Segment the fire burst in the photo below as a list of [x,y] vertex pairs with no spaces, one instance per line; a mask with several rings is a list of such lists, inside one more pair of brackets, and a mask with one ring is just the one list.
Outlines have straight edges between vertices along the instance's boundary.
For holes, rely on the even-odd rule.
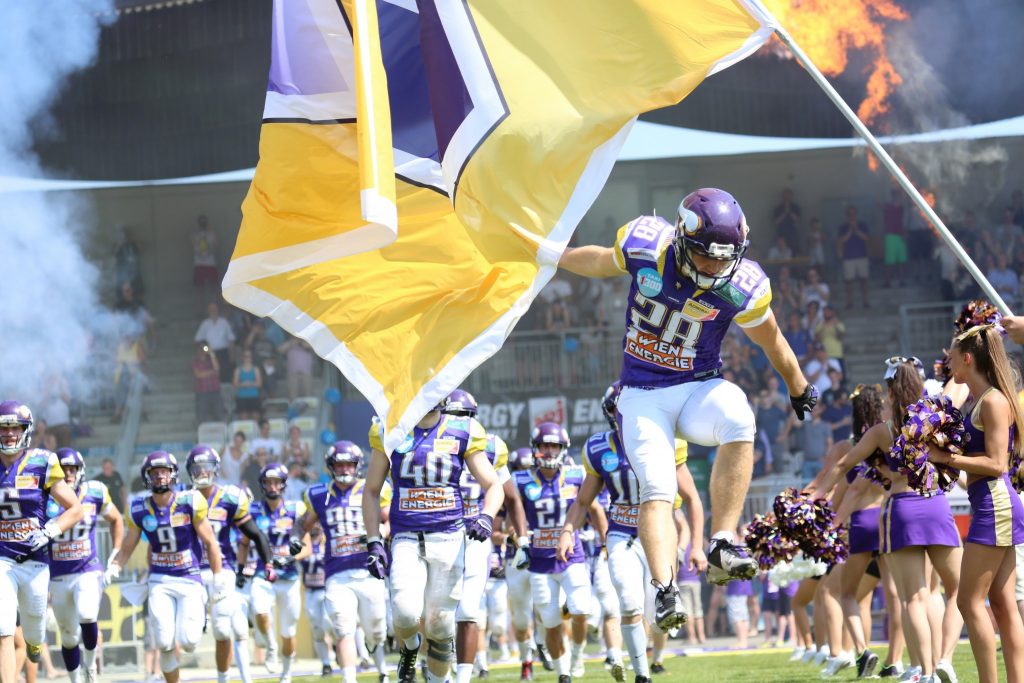
[[835,77],[846,69],[849,49],[870,51],[875,56],[868,78],[865,98],[859,105],[857,112],[862,121],[870,123],[888,110],[887,97],[902,80],[889,58],[885,40],[886,22],[907,20],[908,15],[892,0],[765,0],[765,4],[824,74]]

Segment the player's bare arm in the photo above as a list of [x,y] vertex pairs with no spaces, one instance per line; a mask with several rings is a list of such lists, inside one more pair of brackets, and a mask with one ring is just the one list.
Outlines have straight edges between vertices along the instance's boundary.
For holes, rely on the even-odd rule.
[[502,508],[505,498],[503,486],[497,485],[497,474],[492,465],[483,451],[467,454],[466,464],[474,478],[485,492],[484,496],[483,513],[489,515],[492,520]]
[[769,361],[782,377],[790,396],[800,396],[808,387],[809,383],[803,374],[798,361],[791,348],[779,328],[773,312],[769,311],[767,318],[760,324],[743,330],[751,340],[763,349]]
[[371,452],[370,461],[367,469],[366,480],[362,502],[362,509],[364,525],[368,538],[381,537],[381,519],[380,496],[388,471],[390,463],[386,455],[381,451],[374,448]]
[[74,491],[68,484],[61,480],[52,485],[50,489],[50,495],[65,509],[55,520],[61,532],[65,533],[76,525],[83,518],[84,510],[78,497]]
[[559,262],[559,267],[581,276],[595,278],[606,278],[625,274],[615,263],[613,248],[593,245],[566,248]]

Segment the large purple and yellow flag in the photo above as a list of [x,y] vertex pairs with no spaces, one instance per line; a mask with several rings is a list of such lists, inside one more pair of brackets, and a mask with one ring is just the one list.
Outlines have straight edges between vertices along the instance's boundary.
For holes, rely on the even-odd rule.
[[679,102],[706,77],[751,53],[772,33],[768,19],[745,0],[557,0],[275,0],[272,62],[256,174],[243,205],[244,219],[223,285],[225,298],[307,340],[366,396],[385,425],[385,447],[391,451],[429,409],[497,350],[553,273],[575,227],[596,198],[638,113]]

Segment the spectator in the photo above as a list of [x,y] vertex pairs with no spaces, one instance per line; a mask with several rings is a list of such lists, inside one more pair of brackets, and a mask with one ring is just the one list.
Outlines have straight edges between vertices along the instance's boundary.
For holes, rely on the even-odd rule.
[[902,275],[906,270],[906,264],[908,259],[906,237],[906,230],[905,201],[903,192],[898,186],[891,189],[890,200],[883,204],[884,254],[886,277],[886,287],[891,286],[898,276],[902,287]]
[[278,463],[283,461],[283,445],[280,440],[271,436],[269,420],[265,418],[261,418],[258,423],[258,436],[252,440],[251,447],[251,452],[258,455],[262,452],[266,453],[270,462],[276,462]]
[[263,388],[266,395],[273,395],[278,375],[277,370],[278,366],[277,359],[276,347],[267,335],[265,323],[261,318],[254,321],[251,329],[244,343],[244,348],[252,351],[255,365],[262,371]]
[[[748,647],[748,633],[750,624],[749,599],[753,594],[752,580],[733,580],[726,585],[725,592],[726,611],[729,624],[736,638],[735,648],[744,649]],[[743,538],[742,534],[737,538]]]
[[119,238],[114,250],[115,272],[115,292],[119,295],[123,284],[130,284],[135,292],[140,295],[143,293],[143,283],[141,278],[140,255],[140,249],[127,226],[119,226]]
[[822,419],[825,408],[824,403],[819,403],[812,411],[812,418],[808,421],[801,421],[796,419],[795,415],[791,415],[787,423],[786,436],[790,430],[796,429],[799,448],[802,454],[801,477],[802,482],[808,482],[816,476],[823,466],[824,458],[833,443],[832,426]]
[[957,296],[956,292],[960,275],[961,267],[959,260],[949,247],[943,242],[937,242],[934,248],[933,257],[938,261],[941,281],[940,290],[943,300],[948,301],[955,300]]
[[37,414],[48,424],[50,432],[53,436],[57,448],[72,446],[72,434],[70,412],[71,397],[66,379],[60,372],[52,372],[47,376],[43,389],[43,397]]
[[997,292],[1010,307],[1015,306],[1020,292],[1020,281],[1018,275],[1008,267],[1008,257],[1003,253],[998,253],[995,258],[995,267],[988,272],[986,276]]
[[1012,207],[1006,206],[1003,212],[1003,221],[991,229],[982,232],[982,239],[989,255],[995,256],[1004,255],[1008,261],[1013,261],[1017,239],[1021,229],[1013,222],[1014,213]]
[[826,400],[826,406],[821,417],[832,429],[833,444],[845,440],[851,436],[852,422],[852,409],[849,399],[849,394],[845,391],[832,390]]
[[126,282],[121,285],[115,309],[127,315],[135,329],[145,333],[147,344],[150,349],[155,348],[155,320],[150,314],[132,284]]
[[285,500],[295,501],[302,500],[303,495],[310,485],[307,479],[304,466],[299,461],[293,461],[288,466],[288,479],[286,483],[283,496]]
[[242,481],[242,473],[246,466],[250,453],[245,433],[237,430],[232,437],[231,443],[225,444],[221,460],[220,477],[223,482],[230,484],[241,485]]
[[1018,226],[1024,228],[1024,193],[1022,190],[1019,189],[1012,191],[1010,208],[1013,215],[1013,222]]
[[824,319],[820,304],[815,299],[807,303],[805,313],[803,320],[803,325],[808,331],[812,332],[812,336],[817,327]]
[[219,281],[216,252],[217,246],[216,236],[208,227],[207,217],[201,214],[197,218],[197,229],[193,234],[191,239],[192,243],[194,271],[194,286],[199,290],[200,300],[207,300],[212,296],[219,293]]
[[121,338],[115,355],[116,367],[114,375],[115,397],[115,408],[113,419],[115,423],[122,420],[133,378],[139,375],[145,383],[145,377],[142,373],[142,369],[145,358],[145,354],[142,337],[137,335],[127,334]]
[[797,357],[802,363],[809,359],[808,357],[811,351],[811,334],[804,326],[803,319],[798,311],[791,311],[785,319],[786,323],[785,328],[781,334],[790,345]]
[[756,430],[759,435],[763,435],[770,450],[770,459],[775,463],[779,463],[785,452],[784,442],[780,439],[787,417],[787,413],[768,389],[762,389],[757,395],[755,402]]
[[981,234],[985,231],[980,230],[977,224],[976,214],[972,211],[966,211],[961,227],[953,233],[965,250],[969,251],[977,257],[980,251],[986,248]]
[[[276,459],[271,459],[266,448],[261,448],[257,449],[253,448],[252,454],[246,461],[241,474],[242,481],[258,499],[263,499],[262,490],[259,484],[259,478],[262,470],[271,462],[276,462]],[[253,441],[254,447],[256,440]]]
[[233,367],[231,363],[231,348],[235,340],[235,335],[230,325],[226,319],[220,316],[220,308],[216,302],[210,302],[207,307],[208,317],[202,321],[193,340],[197,342],[205,341],[216,354],[219,366],[221,383],[231,383],[233,376]]
[[860,284],[862,304],[865,308],[869,307],[867,288],[867,280],[869,276],[868,241],[868,227],[858,219],[858,212],[856,207],[850,205],[846,210],[846,222],[839,227],[839,237],[837,243],[839,254],[843,262],[843,274],[846,285],[846,296],[847,308],[852,308],[853,304],[852,291],[852,284],[856,279]]
[[547,307],[545,315],[545,330],[554,334],[558,334],[572,327],[572,317],[570,309],[566,301],[561,299],[554,299]]
[[30,445],[35,448],[39,448],[53,452],[55,452],[59,447],[56,437],[50,431],[47,423],[45,419],[36,419]]
[[804,374],[808,381],[814,385],[818,390],[819,394],[823,394],[831,388],[831,381],[827,372],[830,367],[841,371],[841,367],[838,362],[833,359],[829,358],[824,346],[820,343],[816,342],[813,346],[813,358],[803,366]]
[[776,235],[783,237],[787,245],[793,250],[800,242],[799,232],[802,215],[800,206],[793,201],[793,191],[788,188],[782,191],[782,202],[776,206],[773,215],[773,224],[775,228]]
[[121,475],[114,467],[113,461],[109,458],[105,458],[101,464],[101,472],[94,478],[106,486],[114,504],[122,513],[127,510],[128,498],[123,479]]
[[295,462],[300,462],[304,468],[311,468],[311,455],[309,443],[301,438],[301,429],[295,424],[289,426],[288,433],[288,438],[283,445],[283,454],[282,459],[286,462],[290,463]]
[[212,421],[222,421],[224,417],[224,406],[220,388],[218,360],[211,348],[204,341],[195,344],[195,354],[191,366],[194,382],[196,421],[200,423]]
[[830,290],[829,286],[825,283],[821,281],[819,273],[816,268],[810,268],[807,272],[807,279],[802,288],[802,301],[804,306],[811,301],[817,301],[820,309],[826,307],[829,302]]
[[846,332],[846,326],[838,317],[834,308],[830,306],[825,306],[822,319],[815,329],[815,340],[823,345],[829,357],[838,361],[839,365],[845,369],[844,360],[845,355],[843,342]]
[[545,303],[549,304],[557,300],[568,301],[572,296],[572,287],[568,280],[556,274],[541,291],[538,296]]
[[285,342],[279,350],[285,357],[289,398],[294,401],[298,397],[312,395],[312,375],[315,356],[309,344],[304,340],[294,337]]
[[807,243],[807,254],[810,265],[820,267],[825,265],[825,241],[821,226],[820,218],[815,217],[810,219]]
[[822,394],[822,398],[826,404],[833,402],[838,394],[842,394],[847,395],[849,391],[844,378],[844,372],[836,367],[829,367],[827,372],[830,383],[830,389]]
[[775,244],[768,250],[768,261],[788,261],[793,259],[793,251],[787,243],[785,236],[781,234],[777,234]]
[[773,303],[777,311],[777,317],[785,319],[791,314],[795,312],[799,314],[803,309],[800,299],[801,299],[799,291],[794,285],[791,280],[785,279],[779,283],[778,291],[773,293]]
[[259,368],[254,365],[252,352],[247,350],[242,353],[242,362],[235,368],[232,381],[235,391],[235,413],[238,419],[247,419],[254,420],[259,419],[262,412],[262,374]]

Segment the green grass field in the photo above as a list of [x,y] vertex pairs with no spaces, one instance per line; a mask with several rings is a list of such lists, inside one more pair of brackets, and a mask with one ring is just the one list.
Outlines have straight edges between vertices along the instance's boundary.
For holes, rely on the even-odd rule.
[[[790,651],[753,651],[734,653],[715,653],[665,659],[665,663],[668,673],[654,678],[655,682],[674,683],[700,683],[720,681],[732,683],[806,682],[820,681],[820,668],[809,665],[788,662]],[[976,683],[978,679],[969,647],[964,643],[957,649],[954,665],[961,683]],[[489,681],[502,682],[518,681],[518,666],[496,665],[491,669]],[[598,661],[588,661],[586,677],[575,681],[612,681],[611,677]],[[536,681],[554,682],[557,678],[554,673],[544,672],[538,665],[535,677]],[[830,680],[856,680],[855,673],[851,668]],[[294,678],[296,683],[317,683],[325,680],[318,677]],[[376,681],[374,674],[359,675],[360,681]],[[632,672],[627,672],[627,682],[632,683]],[[876,652],[884,653],[883,647]]]

